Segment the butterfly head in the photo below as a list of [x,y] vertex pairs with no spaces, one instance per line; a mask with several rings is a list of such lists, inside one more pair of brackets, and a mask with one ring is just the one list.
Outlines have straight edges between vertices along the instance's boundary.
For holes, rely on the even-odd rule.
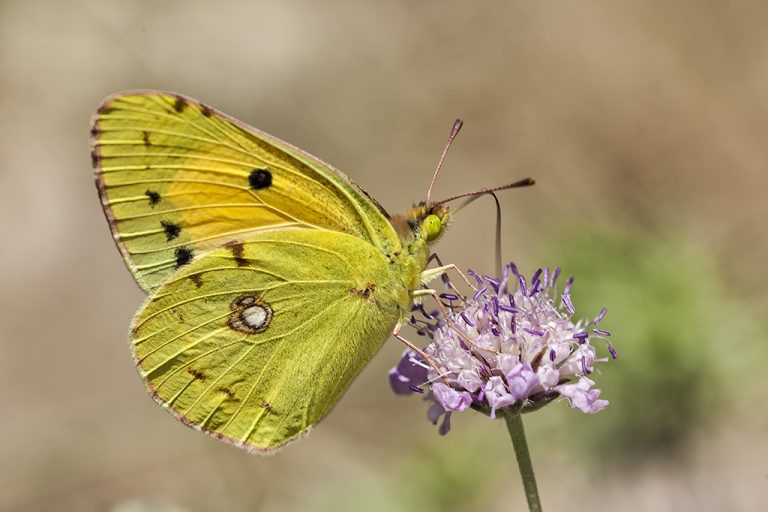
[[401,238],[406,244],[419,243],[432,244],[441,237],[450,221],[450,208],[445,204],[426,203],[422,202],[412,207],[409,211],[404,214],[393,217],[392,222],[399,234]]

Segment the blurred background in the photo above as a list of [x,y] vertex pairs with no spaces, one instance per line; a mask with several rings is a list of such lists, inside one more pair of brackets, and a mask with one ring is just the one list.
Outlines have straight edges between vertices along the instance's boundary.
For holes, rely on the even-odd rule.
[[[768,497],[767,267],[768,169],[768,4],[760,1],[608,1],[362,2],[347,0],[276,2],[134,1],[0,1],[0,281],[0,511],[408,511],[523,510],[526,504],[505,426],[472,412],[454,416],[452,431],[443,439],[426,419],[422,401],[391,395],[385,372],[398,361],[402,347],[390,340],[331,414],[309,437],[270,458],[257,458],[184,427],[150,401],[134,369],[126,343],[128,322],[144,299],[115,249],[93,185],[88,142],[89,117],[105,95],[128,88],[162,88],[190,95],[323,158],[349,174],[393,213],[422,198],[453,120],[466,120],[436,186],[438,198],[530,176],[539,182],[534,188],[501,193],[504,256],[529,273],[541,265],[559,265],[575,276],[574,301],[578,312],[593,317],[604,304],[619,357],[594,376],[611,405],[599,415],[583,415],[559,401],[525,419],[545,510],[765,510]],[[493,201],[483,199],[462,211],[437,249],[444,260],[493,273]]]

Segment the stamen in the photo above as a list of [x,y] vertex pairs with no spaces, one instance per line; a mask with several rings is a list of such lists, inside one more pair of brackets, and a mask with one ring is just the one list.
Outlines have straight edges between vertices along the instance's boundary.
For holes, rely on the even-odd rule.
[[567,281],[564,289],[563,293],[567,293],[569,294],[571,287],[574,281],[574,280],[573,276],[570,276]]
[[549,355],[550,361],[554,362],[556,359],[556,351],[553,349],[551,349]]
[[467,269],[467,275],[471,276],[477,280],[478,286],[482,286],[483,282],[479,275],[471,269]]
[[523,328],[522,330],[532,335],[542,337],[546,334],[542,331],[526,328]]
[[555,288],[557,279],[561,272],[561,268],[557,266],[553,272],[551,280],[551,287]]
[[461,314],[460,312],[460,316],[464,321],[467,325],[474,327],[475,325],[469,319],[463,311]]
[[408,359],[410,360],[408,361],[415,365],[416,365],[428,370],[432,368],[431,367],[423,361],[414,357],[412,357]]
[[409,389],[412,391],[423,394],[424,392],[424,390],[419,387],[413,385],[409,385]]
[[527,295],[527,290],[526,281],[524,276],[518,274],[518,278],[519,282],[520,290],[523,295]]
[[473,298],[475,301],[482,295],[487,291],[487,286],[484,286],[478,290],[475,294]]
[[581,360],[583,373],[586,375],[588,375],[591,373],[587,367],[586,362],[586,356],[582,356]]
[[612,334],[611,333],[607,331],[599,329],[592,329],[592,331],[600,335],[608,337]]
[[567,291],[562,294],[561,299],[562,299],[562,303],[566,308],[570,315],[576,314],[575,313],[575,309],[572,303],[570,296],[567,292]]
[[593,324],[596,325],[600,323],[605,317],[607,313],[607,308],[603,307],[598,316],[593,320]]
[[457,300],[460,298],[456,295],[451,293],[442,293],[438,296],[441,298],[448,300]]
[[413,306],[412,310],[416,310],[422,313],[426,318],[431,320],[435,318],[435,316],[430,314],[426,312],[422,303]]
[[499,304],[499,309],[510,313],[518,313],[519,311],[516,307],[508,306],[503,304]]
[[486,275],[481,276],[492,285],[496,293],[500,292],[499,291],[500,282],[496,279]]

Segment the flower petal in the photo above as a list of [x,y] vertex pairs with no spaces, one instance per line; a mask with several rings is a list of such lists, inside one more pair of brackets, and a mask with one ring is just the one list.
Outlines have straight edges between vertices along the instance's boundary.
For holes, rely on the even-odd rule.
[[605,400],[599,400],[598,398],[601,392],[599,389],[591,389],[595,383],[590,379],[586,377],[582,377],[577,383],[563,384],[553,388],[560,393],[569,403],[571,407],[576,408],[585,413],[597,413],[606,407],[609,402]]
[[401,359],[396,367],[390,370],[388,374],[390,386],[395,394],[406,395],[414,393],[412,386],[417,386],[426,382],[428,371],[421,365],[414,362],[421,360],[420,356],[411,350],[406,350],[403,354]]
[[513,369],[505,374],[510,394],[513,396],[515,401],[526,398],[531,394],[535,387],[539,384],[539,380],[537,376],[533,371],[529,360],[516,365]]
[[471,405],[472,399],[470,393],[463,391],[458,391],[439,381],[432,386],[432,391],[436,399],[446,411],[463,411]]
[[490,417],[495,419],[495,410],[514,404],[516,400],[514,396],[508,392],[501,377],[497,376],[493,376],[488,379],[484,389],[486,400],[491,407],[491,412]]

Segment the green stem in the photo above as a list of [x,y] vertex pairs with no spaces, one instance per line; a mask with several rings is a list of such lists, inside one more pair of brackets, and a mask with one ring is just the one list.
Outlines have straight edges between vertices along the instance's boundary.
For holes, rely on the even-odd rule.
[[514,413],[512,414],[505,414],[505,418],[510,436],[512,440],[530,512],[541,512],[542,508],[540,502],[533,468],[524,430],[521,413]]

